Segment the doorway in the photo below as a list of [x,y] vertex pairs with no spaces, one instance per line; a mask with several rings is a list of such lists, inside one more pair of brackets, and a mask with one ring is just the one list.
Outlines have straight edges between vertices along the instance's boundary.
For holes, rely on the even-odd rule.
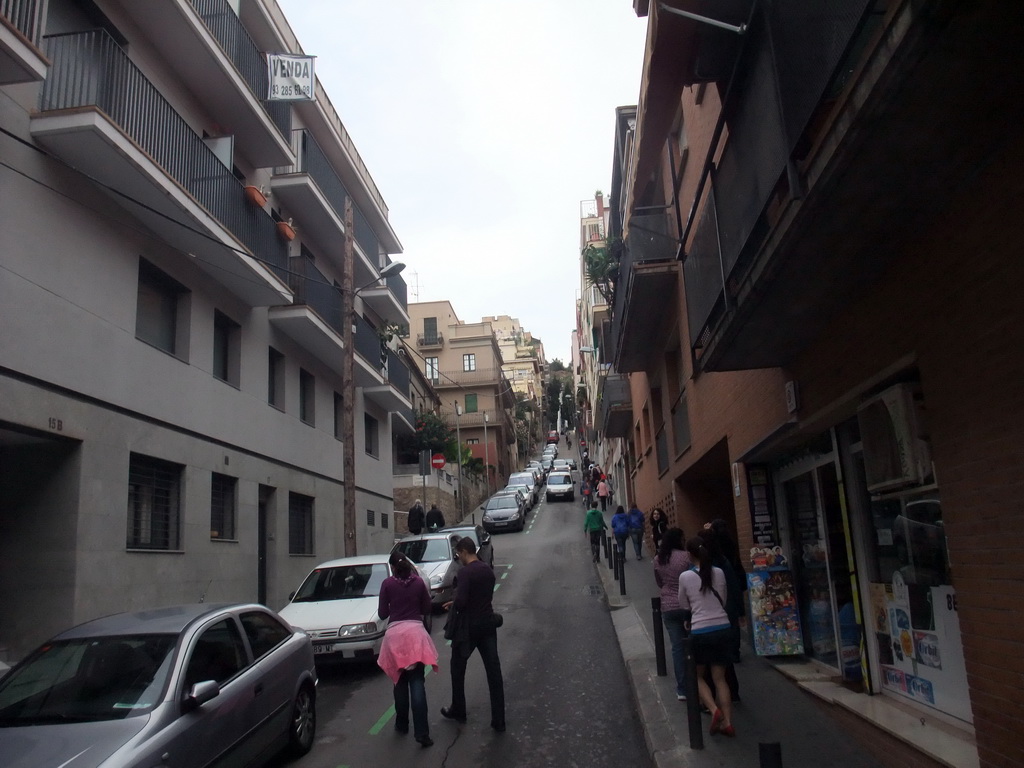
[[258,506],[258,603],[267,605],[268,596],[269,550],[269,530],[268,515],[274,507],[273,501],[276,493],[276,488],[260,484],[259,489]]

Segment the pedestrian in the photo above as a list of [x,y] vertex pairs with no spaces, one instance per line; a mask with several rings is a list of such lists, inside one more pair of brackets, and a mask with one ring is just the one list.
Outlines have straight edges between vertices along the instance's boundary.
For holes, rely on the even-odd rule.
[[[680,608],[691,612],[690,626],[691,646],[696,665],[697,682],[701,703],[713,713],[709,733],[735,737],[735,730],[732,724],[732,706],[724,671],[731,658],[730,622],[725,607],[726,579],[723,570],[713,565],[711,554],[702,538],[695,537],[687,541],[686,549],[694,565],[679,575],[678,599]],[[714,695],[703,677],[709,668],[715,685]]]
[[643,512],[638,509],[634,502],[628,514],[628,534],[632,540],[636,555],[638,561],[643,559],[642,551],[644,532],[644,517]]
[[425,521],[428,532],[434,532],[446,526],[445,514],[439,509],[436,504],[431,505],[431,509],[427,512]]
[[599,482],[603,473],[598,465],[594,464],[591,468],[591,481],[592,485],[596,488],[596,486]]
[[667,518],[663,510],[659,507],[655,507],[651,513],[650,524],[654,548],[656,552],[660,552],[661,540],[668,526]]
[[495,731],[504,732],[506,728],[503,682],[497,643],[497,628],[501,622],[500,614],[494,613],[492,600],[496,579],[492,568],[478,559],[474,540],[464,536],[456,545],[456,553],[462,566],[457,578],[454,599],[444,605],[445,609],[457,612],[450,619],[463,626],[452,640],[451,674],[452,692],[451,705],[440,710],[443,717],[463,723],[467,720],[465,692],[465,675],[468,661],[474,650],[479,650],[486,674],[491,704],[491,726]]
[[414,535],[420,534],[423,529],[425,516],[423,507],[420,499],[416,499],[413,504],[408,513],[407,527],[410,533]]
[[692,560],[684,548],[684,534],[680,528],[672,527],[667,529],[660,539],[660,545],[654,563],[654,574],[656,583],[660,589],[662,621],[669,636],[676,684],[677,700],[686,701],[685,664],[683,641],[687,634],[686,626],[690,614],[679,607],[679,576],[685,571],[692,567]]
[[584,531],[589,534],[592,554],[594,562],[598,562],[600,558],[600,552],[601,544],[606,526],[602,513],[597,510],[596,504],[592,502],[585,517],[584,524]]
[[583,499],[584,508],[589,509],[591,505],[592,487],[589,479],[585,475],[581,481],[580,490]]
[[601,509],[602,512],[606,511],[607,507],[607,503],[610,496],[610,488],[606,476],[602,474],[597,485],[597,494],[600,501]]
[[[731,639],[731,657],[726,669],[725,679],[728,684],[731,701],[736,704],[741,701],[738,678],[736,674],[734,664],[740,661],[741,635],[740,621],[745,614],[745,601],[742,593],[746,590],[746,574],[739,560],[738,549],[733,543],[724,520],[719,519],[705,525],[700,535],[704,540],[712,558],[712,564],[722,570],[726,577],[727,591],[725,598],[725,608],[730,621]],[[734,551],[733,558],[728,555],[729,551]]]
[[613,535],[615,539],[620,556],[624,558],[625,552],[625,542],[629,535],[629,518],[623,506],[619,505],[611,520]]
[[415,739],[425,748],[434,744],[429,735],[428,711],[424,677],[427,664],[437,670],[438,652],[425,626],[431,611],[431,600],[428,588],[412,563],[404,554],[395,551],[389,560],[393,575],[385,579],[380,587],[378,613],[382,619],[389,619],[377,663],[394,682],[395,730],[404,734],[409,731],[409,710],[411,705]]

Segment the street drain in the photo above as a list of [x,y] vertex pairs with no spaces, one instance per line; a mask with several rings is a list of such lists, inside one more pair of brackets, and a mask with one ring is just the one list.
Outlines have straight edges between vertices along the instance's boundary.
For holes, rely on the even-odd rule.
[[597,585],[588,585],[584,590],[584,594],[588,594],[592,596],[599,596],[603,595],[603,590],[601,586]]

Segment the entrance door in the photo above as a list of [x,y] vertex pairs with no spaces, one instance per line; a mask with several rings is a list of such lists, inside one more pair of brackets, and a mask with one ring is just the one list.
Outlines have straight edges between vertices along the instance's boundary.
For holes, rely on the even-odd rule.
[[258,603],[267,605],[268,563],[268,515],[273,506],[273,501],[275,489],[269,486],[259,485],[258,511]]

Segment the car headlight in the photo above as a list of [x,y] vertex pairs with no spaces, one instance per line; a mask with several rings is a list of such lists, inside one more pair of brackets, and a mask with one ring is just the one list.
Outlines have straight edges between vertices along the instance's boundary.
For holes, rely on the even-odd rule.
[[375,633],[377,630],[377,624],[372,622],[347,625],[341,627],[338,632],[338,637],[350,637]]
[[492,522],[492,518],[490,514],[486,513],[485,512],[482,519],[487,522]]
[[444,574],[434,574],[430,576],[430,585],[433,587],[440,586],[443,581]]

